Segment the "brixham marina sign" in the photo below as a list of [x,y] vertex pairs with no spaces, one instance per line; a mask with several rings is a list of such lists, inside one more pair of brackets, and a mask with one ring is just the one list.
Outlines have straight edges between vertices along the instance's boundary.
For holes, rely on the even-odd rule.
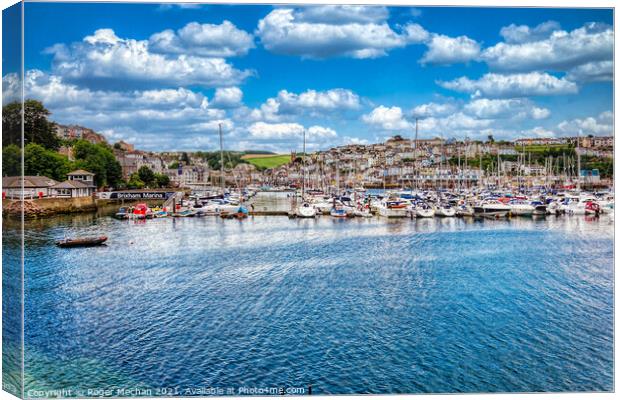
[[121,200],[165,200],[172,196],[176,192],[150,191],[116,191],[112,192],[101,192],[97,194],[100,199]]

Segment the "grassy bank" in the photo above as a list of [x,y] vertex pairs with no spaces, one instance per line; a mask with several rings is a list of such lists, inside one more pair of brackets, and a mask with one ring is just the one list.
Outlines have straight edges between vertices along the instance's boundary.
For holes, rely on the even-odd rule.
[[242,159],[254,165],[259,168],[268,168],[266,169],[274,168],[289,163],[291,158],[289,154],[277,155],[250,154],[245,155]]
[[538,145],[518,146],[520,145],[515,146],[515,150],[518,152],[532,153],[536,153],[553,152],[560,153],[564,152],[568,153],[573,152],[574,146],[565,144],[553,144],[549,145]]

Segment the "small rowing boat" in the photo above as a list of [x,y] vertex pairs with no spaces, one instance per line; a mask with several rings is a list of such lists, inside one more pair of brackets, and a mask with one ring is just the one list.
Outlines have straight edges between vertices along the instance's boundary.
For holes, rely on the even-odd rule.
[[67,238],[62,240],[58,240],[55,244],[59,247],[89,247],[102,245],[108,238],[105,236],[100,236],[98,237],[72,238]]

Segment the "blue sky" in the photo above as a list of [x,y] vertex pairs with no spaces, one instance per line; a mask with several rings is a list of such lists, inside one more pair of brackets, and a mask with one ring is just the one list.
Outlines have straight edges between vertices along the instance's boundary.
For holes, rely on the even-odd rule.
[[[105,134],[111,142],[124,139],[146,150],[205,150],[217,148],[217,124],[224,126],[226,148],[285,151],[300,147],[302,130],[306,129],[312,149],[321,149],[343,144],[377,142],[395,134],[412,136],[415,117],[419,118],[420,135],[478,139],[489,136],[508,139],[528,136],[613,135],[613,11],[600,9],[565,9],[342,6],[280,6],[228,5],[82,4],[25,3],[25,84],[27,96],[43,100],[57,122],[82,124]],[[11,99],[17,65],[3,56],[3,102]]]

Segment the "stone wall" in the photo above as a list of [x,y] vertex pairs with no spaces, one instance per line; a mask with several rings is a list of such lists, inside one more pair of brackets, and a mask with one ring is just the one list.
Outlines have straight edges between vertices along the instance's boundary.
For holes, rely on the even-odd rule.
[[[76,198],[46,198],[29,200],[25,200],[23,206],[24,214],[26,218],[32,218],[43,217],[58,214],[64,214],[102,210],[102,212],[115,212],[120,206],[126,206],[135,205],[139,203],[146,203],[150,206],[161,206],[165,200],[113,200],[95,199],[92,197],[78,197]],[[6,199],[2,201],[2,207],[3,215],[10,217],[21,217],[22,205],[19,200],[12,200]]]
[[[81,212],[88,211],[95,211],[97,208],[93,197],[78,197],[76,198],[48,198],[29,200],[25,200],[23,206],[25,217],[31,218],[56,214]],[[22,208],[20,200],[3,200],[2,204],[3,210],[3,214],[10,216],[20,216]]]

